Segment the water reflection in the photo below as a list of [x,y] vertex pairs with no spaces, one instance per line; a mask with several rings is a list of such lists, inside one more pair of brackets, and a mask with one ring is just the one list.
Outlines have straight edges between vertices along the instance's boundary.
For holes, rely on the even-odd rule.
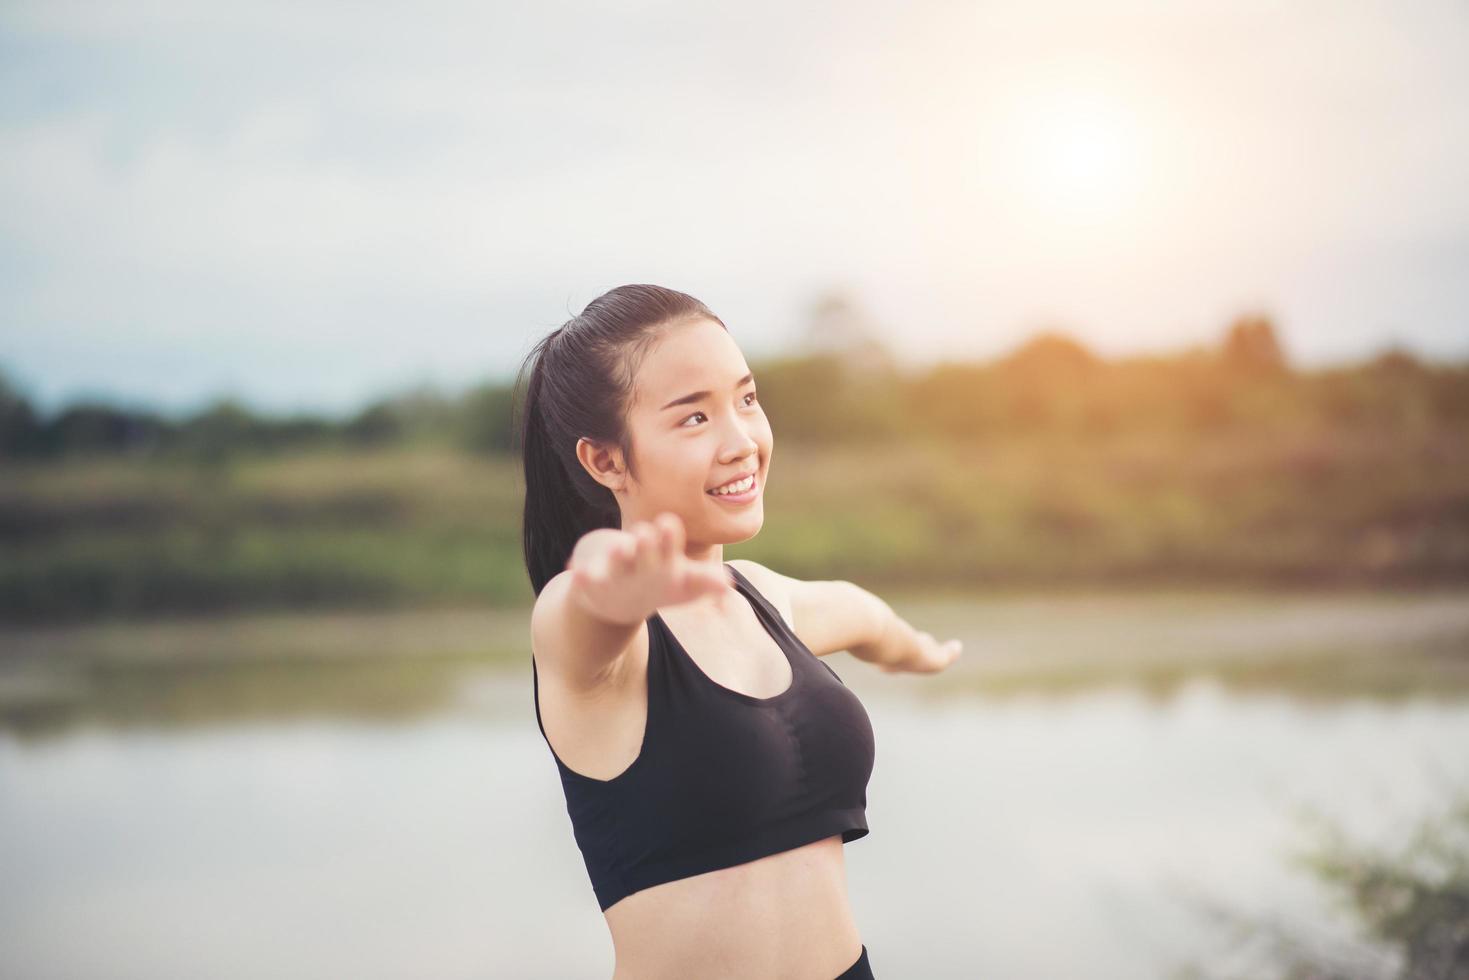
[[23,677],[11,676],[9,696],[0,701],[0,724],[21,737],[39,739],[60,735],[75,727],[168,729],[181,730],[250,722],[264,723],[302,719],[411,720],[441,713],[473,691],[482,690],[484,678],[504,673],[504,664],[480,658],[419,657],[403,659],[364,658],[359,660],[179,663],[136,665],[96,663],[62,671],[31,668]]
[[[25,740],[57,736],[74,727],[189,729],[214,725],[299,719],[409,720],[435,715],[467,703],[520,710],[527,699],[513,692],[529,667],[528,649],[508,653],[307,658],[122,661],[105,659],[0,664],[0,727]],[[1073,695],[1120,685],[1164,705],[1186,686],[1204,677],[1235,693],[1287,693],[1302,704],[1363,698],[1386,702],[1429,698],[1457,702],[1469,697],[1469,615],[1465,626],[1429,636],[1307,652],[1257,649],[1250,656],[1214,651],[1181,658],[1139,641],[1125,658],[1083,655],[1054,647],[1044,656],[986,656],[983,640],[966,644],[966,657],[959,667],[941,676],[881,675],[841,654],[829,659],[859,693],[937,704],[951,699],[1032,697],[1038,694]]]
[[[534,724],[527,654],[224,662],[187,666],[74,660],[69,667],[5,664],[0,760],[0,975],[102,977],[562,977],[611,975],[612,949],[575,849],[553,765]],[[872,834],[847,849],[851,897],[864,940],[893,976],[1159,977],[1218,941],[1187,898],[1195,894],[1332,929],[1335,913],[1324,895],[1289,864],[1302,806],[1330,815],[1355,834],[1391,842],[1469,778],[1469,701],[1462,648],[1452,631],[1340,647],[1336,651],[1201,657],[1169,666],[1142,641],[1105,665],[1061,663],[1010,643],[992,620],[985,626],[993,654],[943,678],[891,677],[839,654],[830,661],[870,708],[879,752],[868,799]]]

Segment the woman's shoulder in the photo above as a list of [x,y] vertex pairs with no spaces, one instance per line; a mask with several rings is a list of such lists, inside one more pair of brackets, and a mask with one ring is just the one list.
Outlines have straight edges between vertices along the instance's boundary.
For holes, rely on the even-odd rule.
[[616,627],[593,618],[579,609],[570,597],[571,573],[564,570],[548,581],[537,597],[531,612],[531,640],[532,654],[541,670],[555,674],[569,689],[581,693],[597,693],[622,683],[636,663],[646,663],[648,636],[646,622],[637,624],[636,628]]
[[798,580],[782,574],[750,559],[731,559],[726,562],[737,569],[780,613],[787,623],[792,623],[794,619],[791,600],[793,587],[798,584]]
[[845,579],[823,580],[803,580],[784,575],[752,560],[730,561],[778,611],[792,631],[817,657],[852,648],[853,644],[868,642],[881,633],[887,612],[879,613],[880,600],[863,588]]

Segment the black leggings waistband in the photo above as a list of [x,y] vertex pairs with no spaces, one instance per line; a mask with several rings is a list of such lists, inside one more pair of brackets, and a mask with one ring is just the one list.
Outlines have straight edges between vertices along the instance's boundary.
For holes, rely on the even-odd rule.
[[866,946],[863,943],[858,959],[834,980],[875,980],[870,964]]

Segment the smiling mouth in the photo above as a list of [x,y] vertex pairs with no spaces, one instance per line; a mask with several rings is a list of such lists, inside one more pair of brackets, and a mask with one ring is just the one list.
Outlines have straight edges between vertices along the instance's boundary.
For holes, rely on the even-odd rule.
[[[759,480],[758,473],[752,473],[742,478],[719,487],[705,491],[707,495],[738,500],[750,496],[759,487]],[[727,487],[735,487],[740,489],[733,492],[723,489]],[[722,490],[725,492],[715,492]]]

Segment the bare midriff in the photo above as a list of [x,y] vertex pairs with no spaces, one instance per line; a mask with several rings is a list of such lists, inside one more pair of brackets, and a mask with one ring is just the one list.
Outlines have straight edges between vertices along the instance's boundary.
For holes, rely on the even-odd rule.
[[836,977],[859,957],[862,942],[850,911],[841,836],[835,835],[812,843],[735,866],[656,885],[628,895],[604,911],[614,942],[616,965],[612,980],[682,980],[693,977],[721,980],[756,976],[782,980],[807,980]]

